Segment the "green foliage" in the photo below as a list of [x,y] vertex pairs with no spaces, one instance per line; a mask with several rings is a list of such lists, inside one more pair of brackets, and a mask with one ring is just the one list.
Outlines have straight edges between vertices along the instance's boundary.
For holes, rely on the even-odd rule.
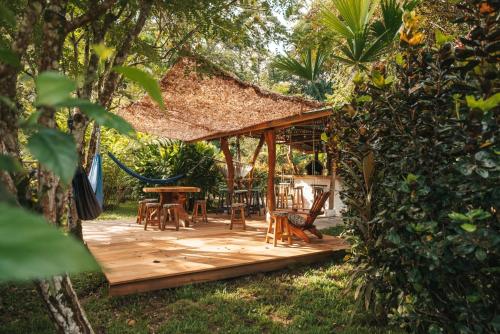
[[[193,144],[187,144],[178,141],[162,140],[155,140],[142,146],[138,149],[132,151],[134,170],[144,176],[156,178],[168,177],[180,174],[189,173],[186,177],[180,180],[178,184],[200,187],[202,191],[199,195],[202,198],[209,194],[217,193],[222,176],[214,161],[215,155],[214,149],[211,145],[201,142]],[[137,193],[141,193],[142,189],[145,185],[141,183],[136,186]],[[196,169],[192,169],[197,165]]]
[[339,46],[342,56],[333,56],[337,59],[347,64],[362,68],[365,68],[365,64],[375,61],[383,54],[392,43],[403,22],[402,19],[404,11],[410,10],[416,5],[416,1],[405,1],[401,4],[395,0],[382,0],[380,7],[382,19],[373,21],[372,19],[374,12],[377,8],[377,1],[369,0],[334,0],[333,3],[339,15],[325,7],[322,12],[322,22],[325,27],[340,36],[344,40]]
[[49,169],[55,174],[60,177],[63,182],[69,183],[72,179],[78,163],[78,155],[76,151],[76,146],[72,136],[55,129],[41,128],[39,130],[28,138],[27,147],[32,155],[44,166]]
[[300,61],[289,55],[285,56],[279,56],[274,59],[272,66],[275,68],[285,72],[289,75],[297,77],[302,83],[302,91],[308,95],[318,100],[323,100],[326,98],[326,94],[331,93],[331,84],[320,77],[324,72],[324,65],[327,55],[322,49],[318,49],[314,52],[310,47],[301,57]]
[[121,117],[105,110],[105,108],[99,105],[86,100],[75,99],[71,99],[63,102],[62,104],[66,107],[77,107],[83,112],[90,118],[94,120],[97,124],[113,129],[117,130],[121,134],[131,136],[136,132],[131,125]]
[[[379,317],[418,333],[491,333],[499,331],[500,279],[499,271],[500,241],[499,206],[500,200],[500,148],[498,140],[500,109],[497,101],[499,80],[498,59],[491,45],[497,42],[498,12],[483,14],[479,11],[485,3],[478,0],[461,3],[465,22],[470,25],[472,33],[460,39],[461,45],[455,46],[440,39],[433,47],[407,43],[394,61],[376,69],[378,73],[369,80],[358,80],[353,101],[335,114],[335,130],[329,136],[332,146],[341,150],[342,197],[347,206],[344,218],[347,227],[345,232],[352,244],[352,263],[356,266],[350,279],[360,306],[370,310]],[[405,27],[408,36],[419,36],[413,16],[411,26]],[[388,72],[395,74],[392,83],[387,85]]]
[[148,94],[160,107],[164,108],[164,104],[163,99],[161,95],[161,91],[158,83],[151,75],[137,68],[121,66],[118,66],[113,68],[114,71],[119,73],[128,79],[135,82],[143,88]]
[[68,99],[70,95],[76,88],[76,83],[62,74],[57,72],[47,71],[42,73],[35,79],[37,94],[36,106],[54,106]]
[[0,203],[0,247],[0,281],[23,280],[36,279],[66,272],[74,272],[97,269],[97,265],[83,245],[70,237],[64,235],[49,225],[41,216],[30,213],[23,209]]

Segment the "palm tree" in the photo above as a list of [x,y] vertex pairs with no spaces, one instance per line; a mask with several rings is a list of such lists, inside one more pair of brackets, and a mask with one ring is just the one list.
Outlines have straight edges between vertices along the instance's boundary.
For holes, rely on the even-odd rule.
[[283,56],[277,56],[273,62],[273,67],[283,71],[306,82],[306,83],[302,88],[302,92],[318,100],[325,100],[325,94],[331,91],[331,83],[322,79],[320,75],[324,73],[324,63],[328,55],[319,48],[314,52],[310,47],[306,52],[300,55],[300,60],[297,60],[293,57],[289,55]]
[[403,13],[408,10],[412,10],[417,4],[419,0],[405,0],[401,3],[396,0],[382,0],[380,5],[381,13],[381,18],[372,22],[373,14],[376,8],[377,0],[333,0],[334,5],[340,16],[325,8],[322,12],[322,22],[325,27],[344,38],[344,42],[340,44],[339,49],[342,55],[333,55],[336,59],[359,68],[366,69],[365,64],[378,60],[381,55],[387,50],[394,40],[403,22]]

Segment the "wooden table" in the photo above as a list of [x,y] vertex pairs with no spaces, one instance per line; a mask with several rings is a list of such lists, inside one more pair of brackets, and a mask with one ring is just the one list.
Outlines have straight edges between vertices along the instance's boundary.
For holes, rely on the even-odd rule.
[[164,204],[169,203],[175,203],[180,204],[179,215],[180,220],[182,220],[185,227],[189,227],[189,214],[185,211],[184,207],[186,200],[186,193],[201,192],[200,188],[196,187],[182,186],[162,186],[160,187],[147,187],[143,188],[143,191],[149,193],[159,193],[160,199],[160,207],[162,208]]

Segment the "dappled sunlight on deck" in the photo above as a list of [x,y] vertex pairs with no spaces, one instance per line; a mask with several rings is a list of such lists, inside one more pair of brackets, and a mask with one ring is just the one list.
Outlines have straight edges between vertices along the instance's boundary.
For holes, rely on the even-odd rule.
[[294,263],[308,263],[326,258],[334,252],[347,248],[346,243],[339,238],[327,236],[322,240],[313,238],[309,245],[295,239],[293,244],[278,243],[278,248],[264,242],[267,225],[263,217],[253,216],[247,220],[247,230],[243,231],[238,227],[229,231],[229,217],[225,215],[209,215],[209,224],[199,223],[190,227],[183,227],[177,232],[171,225],[163,232],[153,226],[146,231],[133,220],[96,221],[84,223],[84,238],[90,250],[101,265],[110,285],[110,293],[117,295],[177,286],[192,283],[215,280],[244,275],[257,272],[280,269]]

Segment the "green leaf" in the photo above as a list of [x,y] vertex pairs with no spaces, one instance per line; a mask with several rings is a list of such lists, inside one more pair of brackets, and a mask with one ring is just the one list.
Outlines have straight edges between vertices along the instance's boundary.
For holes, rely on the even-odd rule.
[[72,136],[70,135],[54,129],[42,128],[28,139],[27,147],[32,154],[40,163],[62,179],[63,182],[68,183],[72,180],[78,163],[78,157],[74,140]]
[[435,38],[437,46],[439,47],[448,42],[450,42],[454,40],[454,37],[451,35],[447,35],[442,32],[438,29],[436,29],[435,32]]
[[405,65],[405,61],[402,54],[401,53],[397,53],[399,54],[396,54],[395,59],[396,64],[400,65],[398,66],[403,66]]
[[482,220],[487,219],[491,217],[491,215],[489,212],[485,211],[482,209],[473,209],[467,213],[468,218],[469,217],[473,220]]
[[372,81],[375,86],[379,88],[380,88],[384,87],[385,81],[385,79],[382,74],[378,71],[374,71],[372,75]]
[[466,96],[466,101],[468,106],[472,109],[477,108],[483,111],[484,112],[486,112],[496,107],[500,102],[500,93],[496,93],[496,94],[492,96],[485,100],[482,98],[476,100],[475,97],[470,95]]
[[322,134],[321,132],[321,140],[324,142],[328,142],[329,140],[329,138],[327,134],[323,132]]
[[164,103],[162,97],[160,88],[158,82],[149,74],[139,69],[130,67],[119,66],[113,68],[114,71],[121,74],[130,80],[135,82],[141,86],[148,94],[154,101],[156,101],[161,108],[164,108]]
[[470,222],[470,218],[467,215],[455,212],[453,212],[448,215],[448,216],[452,221],[457,222]]
[[71,107],[77,107],[88,116],[95,121],[100,125],[110,128],[116,129],[119,133],[130,136],[134,134],[135,132],[132,126],[126,121],[121,117],[108,111],[103,107],[99,105],[86,100],[74,99],[70,99],[60,104],[60,106]]
[[372,97],[369,95],[362,95],[358,97],[357,96],[356,101],[357,103],[361,103],[370,102],[372,101]]
[[488,170],[480,168],[476,168],[475,171],[478,175],[485,179],[489,177],[489,173]]
[[486,253],[483,249],[479,248],[475,250],[475,256],[477,260],[482,262],[483,261],[487,258],[487,254]]
[[473,224],[467,223],[463,223],[465,224],[460,225],[462,229],[470,233],[471,233],[477,230],[477,226]]
[[35,80],[37,95],[36,105],[54,106],[70,98],[70,94],[76,89],[76,82],[57,72],[48,71],[40,74]]
[[1,47],[0,50],[0,61],[11,66],[16,68],[20,66],[20,62],[18,56],[9,48],[5,48]]
[[66,272],[74,272],[98,269],[95,261],[82,244],[71,238],[63,235],[60,231],[49,225],[42,216],[31,213],[21,208],[11,206],[4,203],[0,203],[0,250],[0,281],[27,280],[45,277]]
[[18,172],[22,170],[22,168],[19,162],[11,156],[3,154],[0,154],[0,170],[3,170],[9,172]]

